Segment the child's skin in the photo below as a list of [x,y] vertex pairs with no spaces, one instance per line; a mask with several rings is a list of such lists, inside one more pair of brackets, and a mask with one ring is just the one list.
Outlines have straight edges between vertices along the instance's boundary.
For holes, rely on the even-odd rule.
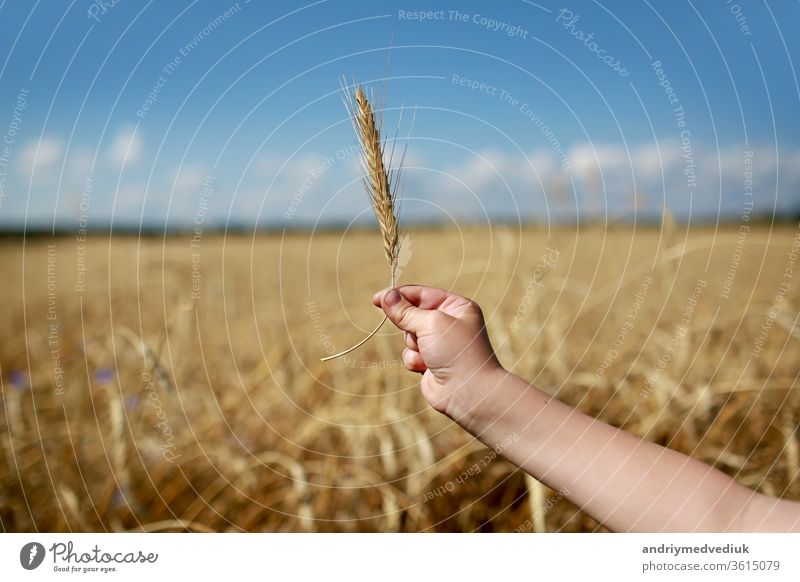
[[438,411],[445,414],[490,447],[510,443],[502,452],[506,458],[554,490],[568,491],[567,498],[612,530],[651,532],[748,532],[765,531],[800,532],[800,503],[775,499],[750,490],[716,469],[682,454],[641,439],[581,413],[504,370],[493,352],[479,306],[467,298],[433,287],[408,285],[377,293],[372,300],[406,336],[403,361],[407,369],[422,374],[421,387],[424,397]]

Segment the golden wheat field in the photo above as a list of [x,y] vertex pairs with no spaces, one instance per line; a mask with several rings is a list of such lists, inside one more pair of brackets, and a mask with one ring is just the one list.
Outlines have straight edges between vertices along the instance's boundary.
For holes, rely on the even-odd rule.
[[[359,350],[331,363],[319,359],[351,345],[381,321],[370,295],[389,283],[385,257],[376,231],[134,237],[90,234],[86,243],[73,236],[2,239],[0,265],[5,280],[0,338],[2,398],[0,417],[0,526],[5,531],[600,531],[603,527],[558,495],[528,477],[423,403],[415,376],[401,366],[402,336],[388,325]],[[558,398],[608,422],[715,465],[744,484],[772,495],[800,500],[800,406],[798,310],[800,306],[800,232],[797,226],[686,227],[667,220],[662,227],[487,227],[410,229],[404,233],[398,280],[445,287],[474,298],[482,305],[501,363]]]

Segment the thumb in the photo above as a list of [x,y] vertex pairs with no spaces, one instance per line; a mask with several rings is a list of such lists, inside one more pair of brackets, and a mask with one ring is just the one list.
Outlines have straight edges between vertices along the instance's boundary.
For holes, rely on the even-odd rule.
[[396,289],[389,289],[381,298],[381,306],[388,317],[398,328],[405,331],[414,333],[418,332],[424,323],[425,311],[413,305]]

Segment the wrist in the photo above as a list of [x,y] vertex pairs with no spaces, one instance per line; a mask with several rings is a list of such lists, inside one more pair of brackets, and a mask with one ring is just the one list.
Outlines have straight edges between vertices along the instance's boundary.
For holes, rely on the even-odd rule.
[[491,417],[487,412],[490,404],[495,398],[495,393],[502,389],[502,385],[513,375],[504,369],[499,363],[488,364],[462,380],[458,388],[454,390],[447,406],[446,415],[465,429],[474,434],[481,431],[486,418]]

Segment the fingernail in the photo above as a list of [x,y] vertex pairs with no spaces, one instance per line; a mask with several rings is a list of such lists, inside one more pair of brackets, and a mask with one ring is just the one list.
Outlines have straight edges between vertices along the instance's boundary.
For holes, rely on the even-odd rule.
[[384,303],[389,306],[393,306],[399,302],[401,298],[399,292],[395,289],[391,289],[384,295]]

